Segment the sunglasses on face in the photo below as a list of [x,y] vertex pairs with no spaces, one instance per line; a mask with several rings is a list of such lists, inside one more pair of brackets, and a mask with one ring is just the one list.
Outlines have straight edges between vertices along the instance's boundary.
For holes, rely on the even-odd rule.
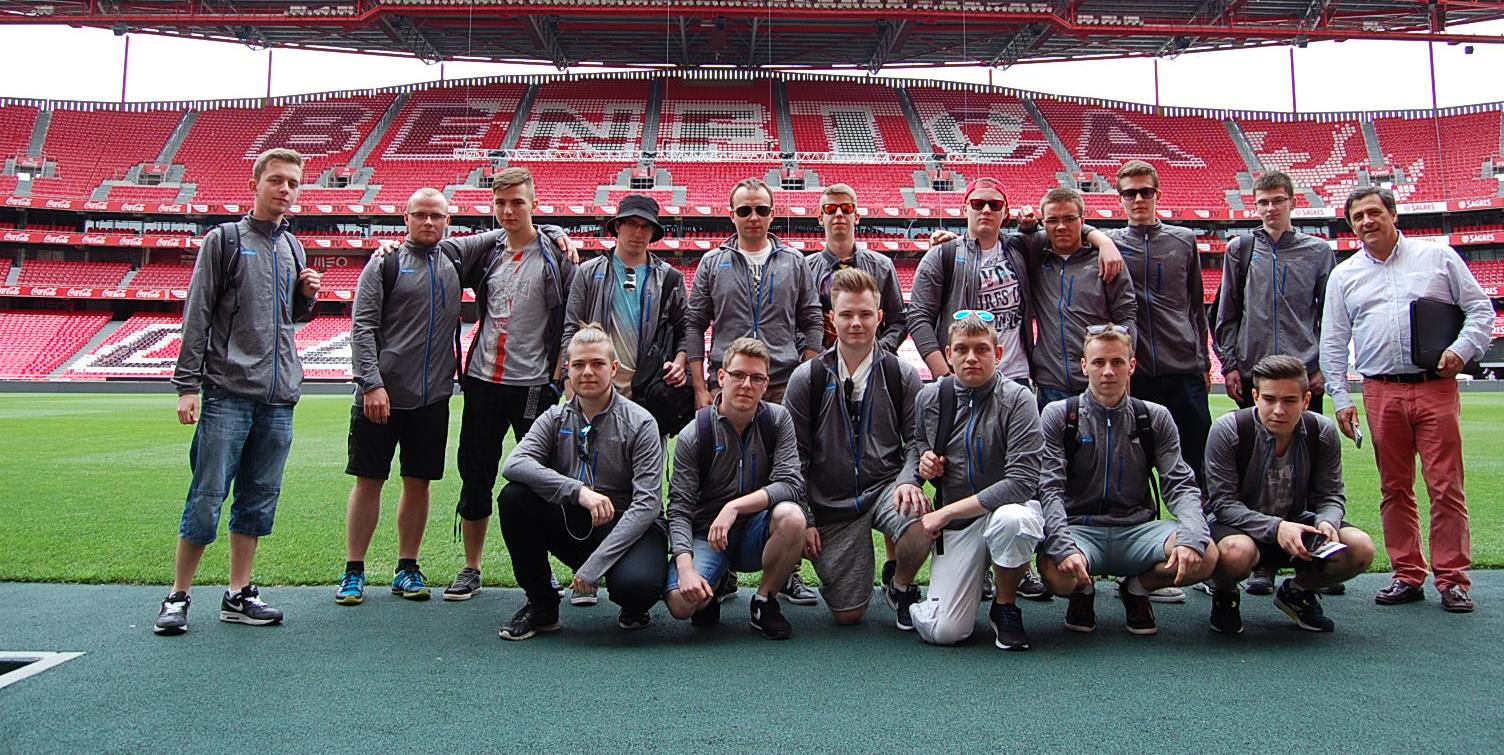
[[768,205],[744,205],[735,208],[734,212],[737,217],[744,218],[750,217],[754,211],[760,217],[766,217],[770,216],[773,208]]
[[1125,326],[1117,324],[1099,324],[1089,326],[1086,331],[1088,335],[1093,336],[1101,335],[1109,331],[1125,335],[1129,334],[1129,329]]
[[958,310],[953,315],[954,320],[959,321],[969,317],[976,317],[984,322],[994,322],[995,316],[992,312],[984,310],[969,310]]
[[1154,187],[1144,187],[1140,188],[1119,189],[1118,193],[1121,198],[1129,200],[1141,199],[1151,199],[1159,194],[1159,190]]
[[822,212],[827,215],[832,215],[836,214],[838,210],[847,215],[853,215],[856,211],[856,205],[853,203],[845,202],[843,203],[826,203],[822,205]]
[[968,203],[971,209],[979,212],[984,209],[988,209],[994,212],[1001,212],[1006,205],[1005,200],[997,199],[971,199]]

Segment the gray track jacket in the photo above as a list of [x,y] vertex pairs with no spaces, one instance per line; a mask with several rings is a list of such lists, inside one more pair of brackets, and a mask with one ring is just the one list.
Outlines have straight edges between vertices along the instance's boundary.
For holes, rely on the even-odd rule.
[[[975,239],[967,235],[932,247],[926,252],[918,266],[910,295],[906,319],[910,333],[921,358],[941,349],[955,311],[974,308],[978,298],[980,249]],[[1018,278],[1023,306],[1024,324],[1031,322],[1034,296],[1030,286],[1030,256],[1022,237],[1014,233],[1004,233],[1001,240],[1004,245],[1004,253]],[[941,301],[944,290],[944,251],[948,246],[956,249],[953,276],[948,297]],[[1034,344],[1026,326],[1019,332],[1025,354],[1029,354]]]
[[771,352],[770,378],[772,386],[785,385],[801,358],[801,347],[818,351],[823,341],[823,315],[808,267],[799,253],[770,235],[772,250],[765,264],[761,287],[754,285],[751,270],[737,248],[734,236],[700,259],[689,302],[687,354],[690,360],[705,359],[705,333],[714,324],[710,358],[706,359],[711,368],[718,367],[726,347],[738,337],[749,336],[765,341]]
[[[814,361],[804,363],[793,372],[783,403],[792,416],[805,481],[807,501],[817,524],[849,521],[880,504],[879,497],[902,471],[914,433],[916,400],[922,386],[916,369],[879,347],[876,351],[860,405],[861,426],[854,427],[846,407],[847,393],[839,377],[837,347],[830,348],[817,359],[826,368],[824,385],[811,386]],[[883,362],[890,360],[898,363],[902,379],[900,396],[889,395]],[[812,437],[810,420],[812,407],[818,407],[821,422]]]
[[1195,233],[1182,227],[1157,223],[1149,226],[1133,225],[1105,232],[1120,249],[1133,281],[1136,297],[1136,373],[1151,377],[1185,374],[1204,375],[1210,368],[1208,349],[1208,323]]
[[197,256],[185,307],[181,347],[172,381],[179,395],[196,393],[203,387],[217,388],[238,396],[277,405],[295,404],[300,398],[303,371],[295,340],[295,324],[313,320],[315,300],[302,295],[291,233],[285,220],[277,224],[247,216],[237,222],[240,233],[240,255],[234,280],[225,280],[231,271],[226,263],[221,229],[209,231]]
[[455,371],[454,334],[459,323],[461,282],[454,264],[434,247],[420,247],[407,240],[398,250],[398,272],[389,299],[384,288],[382,259],[373,257],[362,272],[354,301],[351,341],[356,406],[363,403],[363,394],[381,386],[387,390],[392,409],[405,410],[420,408],[446,399],[452,394]]
[[[650,527],[664,527],[661,502],[663,458],[656,422],[646,410],[613,392],[611,402],[593,421],[583,444],[576,442],[585,423],[577,397],[564,404],[550,407],[538,418],[506,460],[502,473],[507,480],[525,485],[543,499],[564,506],[578,506],[578,493],[588,479],[593,490],[610,498],[616,513],[615,526],[576,573],[584,581],[598,585],[602,577]],[[581,459],[581,452],[590,459],[588,465]]]
[[[1212,426],[1207,445],[1206,477],[1209,497],[1204,509],[1220,524],[1240,530],[1262,543],[1275,543],[1278,524],[1308,511],[1339,529],[1345,512],[1345,490],[1342,474],[1340,437],[1335,422],[1321,415],[1316,415],[1320,433],[1316,439],[1307,437],[1304,421],[1297,423],[1294,437],[1284,456],[1296,465],[1291,495],[1296,503],[1293,511],[1263,511],[1258,508],[1274,446],[1274,436],[1255,419],[1250,467],[1240,481],[1237,459],[1238,437],[1235,412],[1220,416]],[[1308,443],[1319,442],[1318,469],[1309,469]]]
[[1031,357],[1032,377],[1041,387],[1077,392],[1086,390],[1087,382],[1080,368],[1083,341],[1088,326],[1110,322],[1126,326],[1137,336],[1137,309],[1130,269],[1109,283],[1099,277],[1098,251],[1086,245],[1065,259],[1051,251],[1044,252],[1036,265],[1030,269],[1032,294],[1035,298],[1033,312],[1038,328],[1037,340]]
[[1239,288],[1234,281],[1237,259],[1246,254],[1239,243],[1229,243],[1224,259],[1221,295],[1215,331],[1215,346],[1224,371],[1236,369],[1245,379],[1258,360],[1272,354],[1290,354],[1302,360],[1312,375],[1319,370],[1320,327],[1327,280],[1337,261],[1328,241],[1290,229],[1275,245],[1262,227],[1253,232],[1253,249],[1245,288]]
[[[907,323],[906,306],[893,261],[885,255],[858,247],[854,254],[855,266],[871,275],[877,283],[880,294],[879,305],[884,317],[878,336],[879,347],[895,354],[907,335]],[[833,274],[839,262],[835,254],[825,250],[805,257],[824,312],[829,303],[824,298],[829,284],[826,279]],[[823,341],[809,348],[823,349]]]
[[[1136,432],[1136,422],[1126,397],[1117,408],[1108,409],[1096,401],[1088,391],[1080,397],[1078,428],[1079,451],[1067,465],[1062,435],[1067,421],[1067,401],[1056,401],[1045,407],[1042,417],[1045,450],[1040,479],[1040,495],[1046,526],[1045,554],[1058,561],[1078,552],[1070,534],[1070,526],[1132,526],[1150,521],[1158,517],[1159,508],[1149,491],[1150,462],[1142,446],[1129,435]],[[1190,468],[1181,457],[1178,433],[1168,410],[1158,404],[1146,402],[1158,444],[1153,469],[1157,470],[1165,504],[1178,520],[1177,543],[1203,553],[1210,542],[1209,530],[1201,505],[1201,494]]]
[[[706,535],[712,521],[729,501],[760,489],[765,489],[769,498],[769,508],[781,502],[796,502],[809,515],[799,461],[796,434],[789,412],[780,406],[762,401],[758,412],[771,412],[779,435],[772,445],[772,460],[764,458],[763,445],[756,420],[749,424],[744,434],[739,436],[729,420],[719,413],[719,403],[714,404],[714,439],[698,439],[697,422],[692,421],[681,431],[676,443],[668,506],[668,522],[672,556],[692,552],[694,537]],[[699,442],[713,442],[716,451],[706,480],[701,480],[698,465],[698,446]]]
[[[686,350],[687,301],[683,275],[654,255],[649,254],[650,273],[642,293],[645,305],[643,311],[644,328],[639,338],[639,356],[654,340],[659,328],[670,328],[673,332],[674,353]],[[582,263],[577,270],[567,306],[560,354],[566,354],[574,334],[586,323],[595,322],[601,324],[609,333],[614,312],[612,297],[616,285],[611,253],[607,253]],[[653,365],[642,365],[639,358],[639,370],[651,369]]]

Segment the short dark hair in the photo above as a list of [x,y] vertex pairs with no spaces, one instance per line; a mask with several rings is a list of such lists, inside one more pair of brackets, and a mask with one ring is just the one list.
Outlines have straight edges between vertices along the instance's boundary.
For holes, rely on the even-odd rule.
[[1295,195],[1295,187],[1291,178],[1285,173],[1278,171],[1268,171],[1260,175],[1255,181],[1253,187],[1254,192],[1282,189],[1293,199]]
[[1116,174],[1117,185],[1120,189],[1123,178],[1143,176],[1149,176],[1153,183],[1153,187],[1157,189],[1160,185],[1158,173],[1154,167],[1145,161],[1134,159],[1126,162],[1120,167]]
[[1371,196],[1379,196],[1386,209],[1392,214],[1397,214],[1397,205],[1395,197],[1392,191],[1380,186],[1365,186],[1354,189],[1347,197],[1344,208],[1344,219],[1351,218],[1351,208],[1356,202]]
[[1297,379],[1300,385],[1302,394],[1309,391],[1309,378],[1305,364],[1294,356],[1283,354],[1265,356],[1255,364],[1251,372],[1254,389],[1261,390],[1262,381],[1274,380]]

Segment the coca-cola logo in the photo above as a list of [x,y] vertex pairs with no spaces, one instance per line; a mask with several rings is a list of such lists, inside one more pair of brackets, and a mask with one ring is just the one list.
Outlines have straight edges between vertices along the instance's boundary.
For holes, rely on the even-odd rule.
[[181,246],[181,239],[174,237],[156,237],[154,240],[154,245],[158,247],[170,247],[175,248]]
[[68,234],[49,234],[44,236],[43,243],[66,244],[73,242],[72,236]]
[[1460,200],[1457,207],[1462,210],[1484,208],[1492,207],[1493,199],[1483,198],[1478,199],[1472,199]]
[[5,286],[0,288],[0,296],[20,296],[20,286]]
[[134,293],[135,298],[140,299],[159,299],[163,298],[163,291],[159,289],[137,289]]
[[103,289],[99,292],[101,297],[115,299],[126,298],[128,294],[126,289]]
[[143,242],[142,237],[136,236],[124,236],[119,239],[119,246],[130,246],[137,247],[142,246]]
[[57,289],[54,287],[32,287],[29,292],[33,296],[57,296]]
[[145,203],[121,203],[120,210],[128,212],[144,212],[146,208]]
[[33,202],[30,198],[24,197],[8,197],[5,203],[9,206],[28,207],[33,206]]
[[105,245],[109,243],[108,237],[103,235],[85,235],[80,238],[80,243],[96,245]]
[[1497,236],[1496,232],[1482,232],[1480,233],[1466,233],[1461,236],[1460,243],[1464,245],[1491,243],[1495,241]]
[[85,201],[82,206],[87,210],[109,210],[109,203],[106,201]]
[[94,294],[94,290],[91,288],[69,288],[66,293],[66,296],[71,297],[77,297],[86,298],[90,297]]
[[26,242],[30,242],[31,238],[31,234],[22,232],[6,232],[3,238],[5,241]]
[[156,211],[162,213],[182,213],[184,208],[182,204],[162,204],[158,205]]
[[45,207],[53,209],[71,209],[73,206],[73,202],[68,200],[48,200],[45,205]]

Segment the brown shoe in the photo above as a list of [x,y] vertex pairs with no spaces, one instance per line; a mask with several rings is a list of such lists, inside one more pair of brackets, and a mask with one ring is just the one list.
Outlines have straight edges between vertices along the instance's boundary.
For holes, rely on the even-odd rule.
[[1474,611],[1474,603],[1466,589],[1460,586],[1454,585],[1447,588],[1441,592],[1441,606],[1446,611],[1456,613],[1466,613]]
[[1376,594],[1375,603],[1381,605],[1395,605],[1416,602],[1424,600],[1426,594],[1421,586],[1410,584],[1397,578]]

